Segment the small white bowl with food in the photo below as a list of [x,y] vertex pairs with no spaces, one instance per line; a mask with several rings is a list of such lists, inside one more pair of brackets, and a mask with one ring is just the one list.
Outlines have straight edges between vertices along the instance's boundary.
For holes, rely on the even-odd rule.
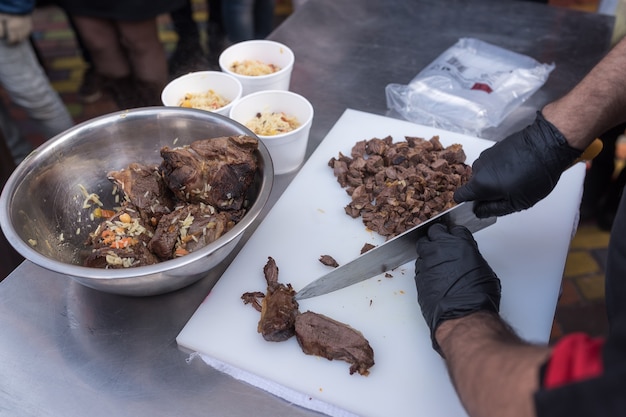
[[299,168],[304,160],[311,126],[314,114],[313,106],[306,98],[293,92],[281,90],[268,90],[254,93],[245,96],[232,105],[230,112],[230,118],[246,127],[256,134],[268,149],[273,163],[275,174],[283,174],[291,172]]
[[235,77],[223,72],[217,71],[199,71],[189,73],[172,80],[162,91],[161,98],[163,105],[171,107],[182,107],[193,108],[212,112],[227,116],[233,103],[242,96],[243,88],[239,80]]
[[250,40],[233,44],[222,52],[219,58],[219,64],[222,71],[237,78],[242,83],[244,96],[261,90],[289,90],[291,75],[295,59],[293,51],[283,43],[267,40]]

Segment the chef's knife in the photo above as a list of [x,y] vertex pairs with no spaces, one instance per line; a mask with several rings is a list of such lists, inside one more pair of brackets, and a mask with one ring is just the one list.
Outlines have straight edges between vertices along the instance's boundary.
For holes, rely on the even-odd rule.
[[473,211],[473,202],[463,202],[410,229],[361,255],[349,263],[339,266],[329,273],[312,282],[299,291],[295,297],[297,301],[329,293],[349,286],[398,267],[417,258],[416,243],[419,238],[426,235],[428,228],[435,223],[442,223],[450,225],[461,225],[466,227],[473,233],[495,223],[496,217],[481,219],[477,218]]

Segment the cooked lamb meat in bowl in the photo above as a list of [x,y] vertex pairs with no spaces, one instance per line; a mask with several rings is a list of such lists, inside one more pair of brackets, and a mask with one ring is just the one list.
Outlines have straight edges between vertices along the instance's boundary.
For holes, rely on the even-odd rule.
[[[159,294],[179,289],[205,277],[229,255],[248,228],[254,227],[269,197],[274,175],[273,165],[266,147],[259,141],[257,148],[250,151],[256,162],[256,168],[246,158],[243,164],[223,164],[215,173],[223,186],[225,178],[245,179],[234,184],[234,197],[222,200],[229,203],[221,208],[213,206],[217,212],[228,211],[227,219],[212,219],[202,224],[200,217],[188,224],[190,218],[184,217],[178,227],[182,248],[190,253],[165,260],[154,254],[160,262],[150,263],[148,255],[140,266],[122,259],[129,266],[100,268],[83,265],[94,249],[104,252],[105,241],[100,241],[98,247],[89,244],[91,234],[107,220],[119,221],[122,209],[147,230],[156,234],[160,220],[175,211],[180,205],[196,204],[202,212],[201,216],[216,214],[205,211],[213,204],[181,202],[164,180],[162,149],[182,149],[199,140],[247,136],[257,138],[249,129],[223,116],[200,110],[175,107],[151,107],[122,111],[99,117],[77,125],[44,143],[17,168],[7,182],[0,197],[0,225],[7,238],[19,253],[31,262],[90,287],[107,292],[139,296]],[[137,256],[120,256],[121,245],[135,241],[115,234],[119,248],[108,248],[121,258],[137,258]],[[201,240],[195,230],[196,226],[207,231]],[[147,237],[137,238],[137,243],[148,246]],[[210,243],[205,243],[216,234],[222,234]],[[215,273],[210,278],[217,280],[221,274]],[[206,177],[206,172],[201,170],[197,173]],[[250,170],[244,175],[243,166]],[[245,192],[242,186],[250,184]]]

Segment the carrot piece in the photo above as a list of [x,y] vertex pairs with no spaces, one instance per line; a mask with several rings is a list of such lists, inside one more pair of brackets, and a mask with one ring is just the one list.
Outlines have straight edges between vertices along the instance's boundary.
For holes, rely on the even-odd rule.
[[190,253],[185,249],[180,247],[175,249],[174,255],[179,257],[184,256]]
[[115,211],[106,209],[101,209],[101,217],[109,218],[114,216],[116,214]]
[[93,211],[93,216],[96,218],[108,218],[113,217],[116,213],[115,211],[106,209],[103,209],[99,207],[96,207]]
[[105,229],[101,234],[102,240],[104,244],[109,244],[115,240],[115,234],[112,230],[108,229]]

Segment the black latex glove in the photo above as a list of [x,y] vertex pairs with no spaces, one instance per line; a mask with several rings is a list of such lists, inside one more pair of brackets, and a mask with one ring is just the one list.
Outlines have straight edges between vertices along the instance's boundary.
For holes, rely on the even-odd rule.
[[443,356],[435,337],[436,329],[442,321],[462,317],[478,311],[485,310],[498,313],[501,293],[500,281],[480,253],[477,244],[469,230],[462,226],[454,226],[449,230],[445,224],[435,224],[429,228],[427,235],[419,239],[416,246],[418,256],[415,267],[415,278],[418,294],[418,300],[424,317],[430,329],[433,348]]
[[558,129],[546,120],[541,113],[537,112],[536,121],[524,129],[513,134],[484,151],[474,163],[472,176],[468,183],[456,190],[454,197],[456,202],[475,201],[474,210],[477,216],[482,218],[504,215],[529,208],[549,194],[556,185],[562,173],[566,169],[581,155],[582,151],[572,148]]

